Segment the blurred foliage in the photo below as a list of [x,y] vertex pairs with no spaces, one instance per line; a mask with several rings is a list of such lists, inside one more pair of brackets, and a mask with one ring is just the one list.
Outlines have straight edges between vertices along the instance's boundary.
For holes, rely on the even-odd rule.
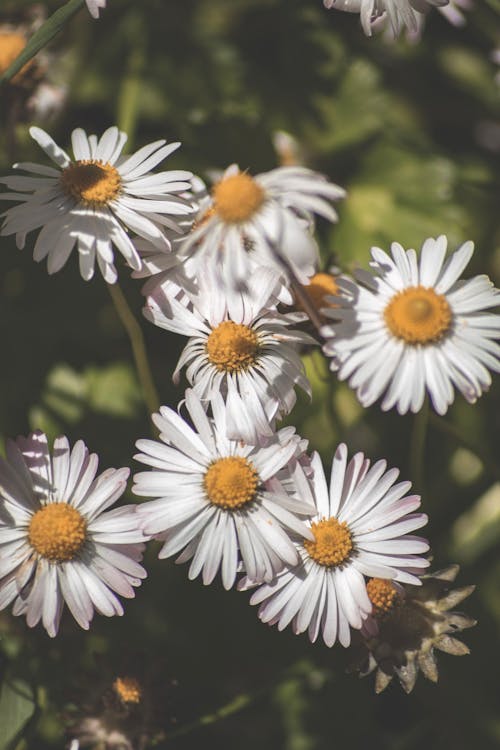
[[[373,243],[386,248],[393,239],[418,248],[427,236],[447,233],[452,246],[473,238],[478,249],[470,273],[500,274],[499,172],[500,154],[500,94],[490,53],[500,39],[500,19],[493,3],[477,0],[462,29],[451,27],[437,11],[429,16],[421,42],[363,37],[357,16],[323,10],[321,0],[111,0],[97,22],[83,9],[50,44],[49,80],[67,89],[66,106],[49,122],[36,120],[64,145],[77,125],[97,134],[116,121],[128,130],[130,149],[160,137],[184,142],[169,164],[205,175],[234,161],[256,173],[277,165],[272,136],[281,129],[295,137],[306,162],[349,190],[336,227],[318,226],[325,266],[333,262],[345,270],[366,264]],[[472,408],[459,397],[445,419],[432,418],[423,426],[414,417],[361,409],[349,389],[335,381],[318,351],[304,356],[314,392],[312,403],[302,396],[289,419],[328,463],[339,439],[375,458],[383,456],[422,491],[436,567],[457,561],[463,566],[458,582],[479,584],[467,610],[481,622],[466,638],[473,655],[463,660],[442,656],[438,687],[420,681],[409,698],[394,688],[375,698],[372,683],[344,675],[347,655],[260,624],[245,595],[187,580],[185,567],[156,559],[156,547],[147,553],[148,578],[121,620],[96,617],[90,633],[82,632],[68,615],[56,640],[5,611],[0,618],[0,748],[51,750],[66,746],[68,725],[103,711],[102,697],[117,675],[133,672],[149,687],[143,710],[158,731],[159,748],[168,746],[165,736],[193,723],[193,731],[178,734],[169,746],[190,750],[201,744],[229,749],[327,750],[333,745],[390,750],[495,748],[500,742],[496,664],[500,632],[499,489],[498,441],[500,394],[498,383]],[[20,253],[9,239],[0,238],[1,304],[0,433],[4,439],[40,426],[52,436],[65,432],[73,441],[81,437],[101,456],[101,467],[132,465],[135,439],[149,435],[151,428],[126,338],[102,279],[82,282],[74,258],[53,278],[32,261],[30,247]],[[177,404],[185,387],[173,388],[170,377],[184,341],[144,322],[142,327],[162,403]],[[28,135],[29,117],[14,123],[7,89],[0,94],[0,159],[4,174],[13,162],[42,158]],[[254,696],[242,712],[228,712],[225,720],[195,723],[240,695]],[[121,285],[139,319],[142,304],[139,283],[121,266]],[[2,0],[0,21],[29,7],[28,0]],[[423,453],[418,450],[418,433],[426,429]],[[50,13],[61,5],[56,0],[45,3]]]

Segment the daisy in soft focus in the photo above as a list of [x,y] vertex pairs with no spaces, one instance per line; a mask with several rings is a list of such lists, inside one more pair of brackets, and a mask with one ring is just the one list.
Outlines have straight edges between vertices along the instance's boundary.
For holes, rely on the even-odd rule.
[[93,18],[98,19],[100,10],[106,7],[106,0],[86,0],[87,7],[90,13]]
[[494,340],[500,338],[500,316],[486,311],[500,304],[500,293],[485,275],[477,276],[467,281],[459,280],[473,253],[473,242],[466,242],[445,261],[447,238],[441,235],[438,239],[429,238],[424,242],[418,262],[415,250],[405,250],[397,243],[392,244],[391,257],[379,248],[372,248],[372,274],[361,271],[356,274],[360,284],[346,281],[341,282],[343,296],[335,299],[339,307],[324,310],[325,315],[336,320],[336,324],[324,327],[323,333],[327,340],[323,351],[332,357],[331,370],[337,370],[340,380],[347,379],[363,406],[368,407],[385,393],[381,406],[384,412],[396,406],[399,413],[418,412],[422,407],[427,390],[437,413],[444,415],[454,399],[454,388],[458,389],[471,404],[492,384],[489,370],[500,372],[500,347]]
[[[346,648],[350,643],[350,627],[360,629],[372,610],[372,604],[368,596],[364,576],[373,576],[416,584],[420,583],[418,576],[429,562],[420,555],[429,549],[426,540],[408,534],[426,524],[427,515],[413,512],[421,505],[419,496],[405,496],[411,482],[395,483],[400,471],[396,469],[386,470],[386,461],[380,460],[370,468],[370,461],[360,452],[347,463],[347,446],[341,443],[334,456],[329,489],[319,455],[314,453],[312,460],[313,473],[309,498],[304,483],[301,488],[302,499],[315,504],[316,514],[308,524],[314,538],[295,542],[301,560],[298,566],[285,570],[271,582],[261,586],[252,595],[250,604],[259,604],[259,619],[282,630],[291,623],[295,635],[307,631],[311,642],[315,642],[320,632],[326,645],[330,647],[338,640]],[[243,590],[253,587],[253,582],[243,578],[238,587]]]
[[6,459],[0,459],[0,610],[14,602],[13,615],[26,615],[28,626],[33,627],[41,620],[49,635],[55,637],[65,602],[81,628],[88,629],[95,610],[106,616],[123,615],[122,605],[115,594],[130,598],[146,573],[138,561],[142,558],[144,535],[139,529],[135,506],[125,506],[108,511],[125,490],[129,469],[108,469],[97,477],[98,457],[90,453],[82,441],[77,441],[72,450],[66,437],[56,438],[51,456],[45,434],[36,432],[27,437],[7,442]]
[[9,176],[0,179],[13,193],[0,193],[0,200],[17,201],[21,203],[2,214],[5,218],[0,234],[4,236],[15,234],[18,247],[24,247],[26,234],[41,227],[34,248],[34,259],[39,262],[47,256],[48,272],[55,273],[63,267],[76,244],[78,250],[81,276],[87,281],[93,277],[96,258],[103,276],[108,283],[116,283],[117,277],[112,247],[116,247],[133,269],[141,268],[141,259],[126,230],[131,230],[160,249],[170,251],[170,243],[162,228],[179,229],[175,218],[192,213],[192,206],[178,194],[189,189],[191,173],[178,169],[153,174],[149,171],[179,147],[179,143],[166,144],[164,140],[153,142],[127,158],[121,155],[128,136],[116,127],[109,128],[99,140],[95,135],[88,136],[81,128],[72,132],[73,161],[41,128],[31,127],[30,134],[59,168],[30,163],[15,164],[15,168],[28,172],[31,176]]
[[318,260],[318,248],[312,234],[314,213],[332,222],[337,221],[337,215],[330,203],[345,196],[345,191],[322,176],[307,168],[294,166],[282,167],[254,176],[241,171],[237,165],[231,165],[213,187],[211,196],[196,219],[192,230],[177,251],[180,259],[195,258],[201,263],[214,265],[219,269],[224,283],[233,288],[244,288],[251,272],[258,266],[273,266],[279,274],[289,269],[302,284],[315,272]]
[[175,410],[163,406],[153,420],[160,433],[160,441],[139,440],[137,460],[152,467],[152,471],[135,474],[133,491],[137,496],[158,498],[137,506],[145,534],[165,541],[158,557],[165,558],[182,551],[176,562],[182,563],[192,559],[188,577],[194,580],[201,572],[204,585],[211,584],[220,568],[224,588],[230,589],[233,585],[241,563],[252,581],[269,581],[287,564],[297,564],[298,553],[289,536],[292,532],[300,537],[313,538],[311,533],[299,516],[307,516],[314,512],[314,507],[286,492],[276,475],[291,466],[295,468],[297,455],[301,453],[301,442],[290,427],[280,430],[264,449],[226,438],[227,409],[220,398],[213,401],[213,419],[208,417],[194,391],[188,389],[185,401],[194,429],[187,424]]
[[372,24],[385,14],[396,37],[405,26],[411,32],[417,32],[424,13],[434,7],[446,6],[450,0],[324,0],[324,6],[328,9],[335,9],[360,14],[361,23],[366,36],[372,36]]
[[272,421],[289,413],[296,402],[295,385],[299,386],[311,397],[311,389],[297,348],[302,345],[313,345],[318,342],[307,334],[289,327],[302,321],[306,317],[300,313],[279,314],[275,308],[276,296],[280,285],[271,269],[264,268],[254,272],[248,283],[247,293],[220,293],[212,269],[206,268],[200,276],[197,288],[191,293],[187,288],[181,296],[177,282],[165,283],[148,296],[144,315],[157,326],[190,337],[181,355],[173,376],[174,382],[178,382],[181,368],[185,367],[188,381],[206,406],[221,393],[227,405],[227,437],[255,444],[274,435]]

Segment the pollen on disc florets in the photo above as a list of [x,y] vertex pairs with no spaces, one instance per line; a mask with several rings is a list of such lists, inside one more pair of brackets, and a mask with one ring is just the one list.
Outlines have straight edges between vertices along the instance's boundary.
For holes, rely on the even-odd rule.
[[229,321],[224,321],[211,332],[207,340],[206,349],[210,362],[220,371],[235,373],[247,370],[256,363],[260,347],[257,333],[247,326]]
[[248,174],[242,172],[225,178],[215,185],[212,192],[215,211],[225,223],[241,223],[251,218],[260,207],[265,199],[265,193],[262,187]]
[[142,689],[140,683],[136,678],[129,676],[124,676],[122,677],[117,677],[114,681],[112,686],[116,695],[123,704],[140,704],[142,697]]
[[259,477],[252,463],[242,456],[232,456],[219,459],[210,465],[205,475],[203,482],[206,494],[211,503],[226,510],[235,510],[243,507],[255,499],[259,481]]
[[418,286],[409,287],[393,296],[384,311],[384,319],[387,326],[393,335],[409,344],[429,344],[440,340],[449,331],[452,320],[452,312],[449,304],[445,296],[437,293],[431,288]]
[[60,176],[61,183],[66,193],[78,202],[87,206],[96,207],[104,206],[117,197],[121,188],[121,178],[117,169],[110,164],[95,160],[80,160],[71,164],[63,170]]
[[309,556],[320,565],[327,567],[336,567],[341,565],[349,558],[354,546],[351,533],[346,522],[341,523],[334,517],[311,523],[311,530],[315,538],[315,541],[304,540],[304,546]]
[[371,578],[366,585],[368,596],[373,606],[373,614],[378,617],[386,614],[392,610],[401,600],[401,596],[395,586],[390,580],[377,578]]
[[73,507],[66,503],[49,503],[36,512],[33,516],[29,525],[28,534],[29,543],[38,554],[52,562],[63,562],[72,560],[82,548],[86,539],[86,522],[82,515]]

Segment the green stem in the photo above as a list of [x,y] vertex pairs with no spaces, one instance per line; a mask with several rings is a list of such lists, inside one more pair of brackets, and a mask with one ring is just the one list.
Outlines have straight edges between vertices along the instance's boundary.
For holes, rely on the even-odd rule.
[[0,78],[0,85],[10,81],[23,67],[27,63],[58,34],[64,26],[78,11],[84,5],[84,0],[69,0],[64,6],[53,13],[49,18],[33,35],[24,49],[21,53]]
[[153,379],[147,356],[143,334],[141,328],[132,312],[122,291],[118,284],[107,284],[108,289],[117,313],[128,335],[130,341],[134,359],[139,379],[142,387],[144,399],[150,413],[158,411],[160,404],[159,397]]
[[244,694],[237,696],[232,700],[212,713],[202,716],[190,723],[178,728],[170,733],[167,738],[168,743],[172,740],[186,735],[202,727],[213,724],[243,710],[254,702],[263,691],[254,695]]
[[427,396],[420,411],[415,415],[411,439],[410,468],[413,483],[417,490],[423,495],[425,491],[424,463],[425,455],[425,444],[429,421],[429,402]]
[[131,19],[133,31],[130,35],[131,52],[128,58],[126,71],[119,94],[117,110],[117,121],[120,129],[128,134],[128,147],[131,148],[135,138],[139,111],[138,107],[146,59],[144,46],[145,30],[141,29],[141,18],[133,14]]

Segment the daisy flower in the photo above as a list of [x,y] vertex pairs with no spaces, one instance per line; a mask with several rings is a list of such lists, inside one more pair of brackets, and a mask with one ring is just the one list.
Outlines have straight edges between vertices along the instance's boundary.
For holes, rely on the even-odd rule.
[[81,628],[88,629],[94,610],[107,616],[123,614],[123,608],[115,593],[130,598],[146,573],[138,562],[142,556],[144,536],[139,529],[134,506],[124,506],[110,511],[106,510],[123,494],[130,469],[109,469],[97,477],[98,457],[90,453],[82,441],[78,441],[71,450],[66,436],[57,438],[50,456],[46,435],[35,431],[29,437],[7,442],[6,459],[0,458],[0,610],[14,602],[13,615],[26,615],[28,626],[33,627],[41,620],[49,635],[55,637],[65,602]]
[[40,261],[47,256],[48,273],[55,273],[63,267],[76,244],[79,255],[81,276],[86,280],[92,279],[96,259],[107,283],[116,283],[117,274],[114,264],[113,246],[118,249],[132,268],[139,269],[142,262],[126,229],[131,230],[161,249],[170,250],[170,244],[163,230],[164,226],[176,229],[177,225],[172,216],[182,216],[192,212],[191,206],[177,194],[189,189],[190,172],[175,170],[153,174],[149,171],[179,147],[179,143],[166,144],[163,140],[149,144],[129,157],[120,156],[128,136],[114,127],[109,128],[98,141],[95,135],[87,136],[81,128],[72,132],[73,161],[41,128],[31,127],[30,134],[60,169],[31,163],[21,163],[13,166],[31,175],[5,177],[0,179],[13,193],[0,193],[0,200],[20,201],[20,205],[6,211],[1,236],[15,234],[18,247],[24,247],[26,234],[41,227],[34,248],[34,260]]
[[213,188],[210,200],[206,202],[189,235],[180,245],[178,252],[180,258],[195,257],[201,262],[219,267],[224,283],[231,287],[244,287],[254,267],[273,265],[281,275],[284,268],[290,268],[295,276],[303,283],[314,273],[318,259],[318,249],[312,234],[312,214],[316,213],[334,223],[338,216],[330,203],[346,195],[343,189],[327,181],[325,177],[306,168],[293,166],[281,167],[253,177],[232,164]]
[[87,7],[90,13],[93,18],[98,19],[100,10],[106,7],[106,0],[86,0]]
[[466,281],[458,280],[473,254],[473,242],[466,242],[444,263],[448,242],[445,236],[424,241],[419,261],[414,250],[405,250],[397,243],[392,244],[391,257],[379,248],[372,248],[372,274],[360,271],[357,275],[360,284],[341,282],[344,296],[335,298],[339,306],[324,311],[327,316],[341,322],[322,329],[327,341],[324,347],[325,354],[332,355],[331,369],[338,369],[339,378],[348,380],[363,406],[368,407],[385,393],[381,406],[384,411],[396,406],[399,413],[417,412],[422,408],[426,390],[437,413],[445,414],[454,397],[454,388],[458,389],[471,404],[492,384],[489,370],[500,372],[500,347],[494,340],[500,338],[500,316],[485,311],[500,304],[500,294],[485,275]]
[[182,551],[176,562],[181,563],[192,559],[188,577],[193,580],[201,573],[205,585],[210,584],[220,568],[224,587],[232,588],[241,560],[249,578],[255,581],[271,580],[286,564],[296,564],[298,553],[289,536],[290,532],[312,539],[311,533],[298,515],[310,515],[314,508],[287,493],[276,476],[294,462],[300,450],[300,440],[289,427],[279,431],[264,449],[226,438],[227,409],[220,398],[213,401],[213,420],[208,417],[194,391],[186,392],[186,405],[194,427],[190,427],[174,410],[163,406],[153,420],[160,433],[160,441],[139,440],[136,445],[141,452],[135,459],[152,467],[152,471],[136,474],[133,490],[138,496],[158,498],[137,506],[145,533],[165,541],[159,556],[165,558]]
[[296,349],[298,345],[309,345],[318,343],[307,334],[289,327],[294,323],[301,322],[305,316],[300,313],[279,314],[275,308],[277,285],[274,273],[269,269],[261,269],[253,274],[249,281],[247,294],[235,293],[221,294],[208,267],[193,294],[187,288],[179,300],[179,286],[174,282],[169,286],[164,284],[148,297],[144,313],[151,322],[165,329],[190,337],[181,355],[173,376],[174,382],[178,382],[181,369],[186,366],[186,377],[202,401],[211,402],[222,394],[227,405],[227,421],[228,437],[254,444],[274,434],[272,421],[291,412],[296,400],[294,388],[297,384],[311,397],[311,389],[300,357]]
[[418,31],[422,14],[434,7],[446,6],[450,0],[324,0],[324,6],[328,9],[335,9],[360,14],[361,23],[366,36],[372,36],[372,24],[385,13],[396,37],[404,27],[413,32]]
[[[386,470],[386,461],[380,460],[370,468],[370,461],[359,452],[347,464],[347,446],[341,443],[334,456],[329,489],[319,456],[314,454],[312,460],[313,476],[309,498],[305,482],[300,490],[308,503],[312,500],[316,508],[316,515],[307,523],[314,538],[295,542],[300,561],[296,567],[284,570],[274,580],[259,587],[251,597],[251,604],[259,604],[259,619],[282,630],[291,623],[295,635],[307,631],[311,642],[315,642],[320,632],[326,645],[330,647],[338,640],[346,648],[350,643],[350,627],[360,629],[373,608],[367,592],[364,576],[372,576],[417,584],[421,583],[417,575],[429,562],[418,555],[428,550],[427,541],[407,534],[426,524],[427,516],[412,512],[420,506],[420,497],[404,495],[412,485],[409,481],[394,484],[399,474],[397,469]],[[244,590],[253,586],[253,582],[243,578],[238,587]]]

